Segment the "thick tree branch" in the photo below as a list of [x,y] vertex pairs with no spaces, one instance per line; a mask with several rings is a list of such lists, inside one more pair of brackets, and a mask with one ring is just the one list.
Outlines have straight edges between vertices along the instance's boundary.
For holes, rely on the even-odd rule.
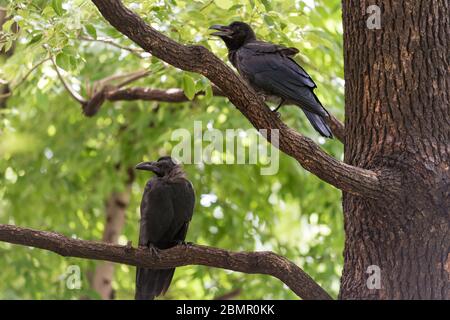
[[[178,88],[162,89],[156,89],[136,87],[132,87],[130,88],[117,89],[113,88],[109,89],[106,93],[106,99],[110,101],[114,101],[125,100],[129,101],[136,100],[154,101],[165,102],[185,102],[190,101],[185,95],[183,90]],[[223,96],[223,94],[219,88],[213,86],[212,89],[214,96]],[[204,90],[196,93],[196,96],[200,96],[205,94]]]
[[332,299],[329,295],[301,269],[289,260],[272,252],[233,252],[222,249],[196,245],[179,245],[170,249],[160,251],[156,258],[150,251],[143,248],[134,249],[130,246],[126,246],[68,238],[60,234],[53,232],[41,231],[9,225],[0,225],[0,241],[38,248],[54,252],[62,256],[66,256],[98,260],[102,260],[155,269],[169,268],[190,265],[200,265],[225,269],[252,274],[262,274],[274,276],[283,282],[302,299]]
[[357,195],[374,198],[379,198],[389,192],[388,187],[381,183],[379,176],[376,172],[348,165],[331,157],[322,150],[310,139],[299,134],[287,126],[272,112],[268,108],[256,93],[230,68],[203,46],[188,46],[177,43],[146,24],[141,18],[124,6],[120,0],[92,0],[106,20],[119,31],[128,37],[146,51],[177,68],[201,74],[211,80],[218,87],[252,124],[257,129],[268,129],[270,138],[270,130],[279,130],[279,149],[285,153],[293,157],[306,169],[325,181],[344,191]]
[[[125,88],[120,88],[120,86],[105,86],[100,90],[98,90],[96,94],[83,106],[83,111],[86,116],[93,116],[97,114],[105,100],[114,101],[119,101],[123,100],[128,101],[137,100],[154,101],[178,103],[190,101],[185,95],[183,90],[178,88],[164,89],[166,90],[137,87]],[[220,89],[215,86],[212,86],[213,94],[216,96],[224,96]],[[196,97],[205,94],[204,90],[196,93]]]

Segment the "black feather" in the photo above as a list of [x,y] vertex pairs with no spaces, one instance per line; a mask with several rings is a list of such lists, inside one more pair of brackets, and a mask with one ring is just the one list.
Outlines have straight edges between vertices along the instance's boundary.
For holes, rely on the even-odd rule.
[[228,56],[231,62],[236,68],[242,77],[248,81],[256,91],[268,96],[274,96],[279,98],[287,104],[294,104],[300,107],[305,113],[314,128],[322,135],[330,138],[332,137],[331,130],[325,120],[329,115],[314,93],[316,85],[307,72],[297,63],[292,58],[299,51],[294,48],[289,48],[257,40],[250,26],[241,22],[234,22],[225,28],[232,29],[231,36],[222,38],[227,45],[229,52]]
[[[141,203],[141,214],[139,244],[141,246],[147,246],[152,245],[157,248],[162,249],[166,249],[175,245],[176,243],[184,241],[187,233],[189,223],[192,217],[195,201],[195,196],[192,184],[185,178],[181,170],[178,175],[171,175],[171,171],[166,176],[152,178],[147,184],[143,196]],[[147,269],[138,267],[136,274],[136,288],[135,299],[152,299],[166,292],[171,282],[175,269]]]

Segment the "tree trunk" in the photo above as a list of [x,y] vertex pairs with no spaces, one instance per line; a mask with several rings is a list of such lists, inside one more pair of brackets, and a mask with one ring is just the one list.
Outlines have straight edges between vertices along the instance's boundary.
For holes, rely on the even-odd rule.
[[[346,237],[344,256],[345,260],[341,284],[340,299],[450,299],[450,184],[449,164],[450,154],[450,38],[450,5],[448,0],[407,0],[401,1],[385,0],[375,2],[381,9],[381,29],[368,29],[366,22],[370,15],[365,10],[375,1],[343,0],[346,119],[345,163],[379,172],[388,173],[388,179],[399,179],[402,187],[397,193],[373,200],[344,193],[343,201]],[[380,290],[367,285],[368,269],[372,265],[379,266]]]
[[[126,211],[130,201],[132,181],[134,180],[132,169],[128,169],[129,177],[128,181],[126,182],[125,191],[118,193],[112,193],[108,200],[107,199],[105,209],[106,219],[102,240],[103,242],[116,244],[121,233],[125,223]],[[114,263],[105,261],[98,264],[92,279],[92,288],[98,292],[102,299],[107,300],[115,298],[112,286],[112,282],[114,274]]]
[[[0,84],[0,109],[5,108],[6,108],[6,103],[9,96],[8,94],[10,93],[10,89],[8,84]],[[8,51],[0,50],[0,63],[3,63],[7,59],[13,55],[15,48],[15,42]],[[7,14],[7,12],[5,8],[0,7],[0,31],[2,28],[3,24],[11,18]],[[16,33],[19,31],[17,23],[13,23],[11,27],[11,30]]]

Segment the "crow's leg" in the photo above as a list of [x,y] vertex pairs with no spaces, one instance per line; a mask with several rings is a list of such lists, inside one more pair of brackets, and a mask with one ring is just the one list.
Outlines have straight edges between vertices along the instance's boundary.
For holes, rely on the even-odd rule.
[[186,251],[192,244],[193,246],[193,243],[191,242],[187,242],[183,240],[176,240],[177,244],[178,245],[179,245],[183,246]]
[[158,258],[159,256],[160,249],[155,246],[154,244],[150,243],[149,243],[147,247],[148,249],[154,257]]
[[281,100],[278,106],[273,110],[271,111],[276,112],[277,112],[283,104],[285,101],[285,99],[281,99]]
[[178,245],[189,246],[194,244],[191,242],[187,242],[183,240],[175,240],[174,243],[174,245]]

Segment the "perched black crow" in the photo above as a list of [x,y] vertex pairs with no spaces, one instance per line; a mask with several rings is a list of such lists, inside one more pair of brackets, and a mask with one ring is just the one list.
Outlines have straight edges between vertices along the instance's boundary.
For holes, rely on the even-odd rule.
[[211,34],[221,38],[225,43],[229,51],[228,56],[230,61],[244,79],[258,92],[264,95],[264,99],[275,100],[280,103],[274,111],[276,111],[284,104],[295,104],[301,108],[314,128],[324,137],[332,138],[332,133],[325,120],[329,115],[312,90],[317,86],[304,69],[291,58],[300,51],[295,48],[289,48],[257,40],[254,32],[248,24],[241,22],[232,22],[229,26],[214,25],[209,28],[218,31]]
[[[139,241],[139,246],[145,246],[157,254],[157,249],[167,249],[179,243],[184,243],[189,223],[192,217],[195,203],[195,194],[192,184],[186,177],[180,165],[176,164],[171,157],[163,157],[155,162],[144,162],[137,165],[135,169],[153,171],[157,175],[149,180],[146,185],[140,207],[141,215]],[[163,294],[167,291],[176,268],[156,270],[137,267],[135,299],[142,300],[152,299]]]

